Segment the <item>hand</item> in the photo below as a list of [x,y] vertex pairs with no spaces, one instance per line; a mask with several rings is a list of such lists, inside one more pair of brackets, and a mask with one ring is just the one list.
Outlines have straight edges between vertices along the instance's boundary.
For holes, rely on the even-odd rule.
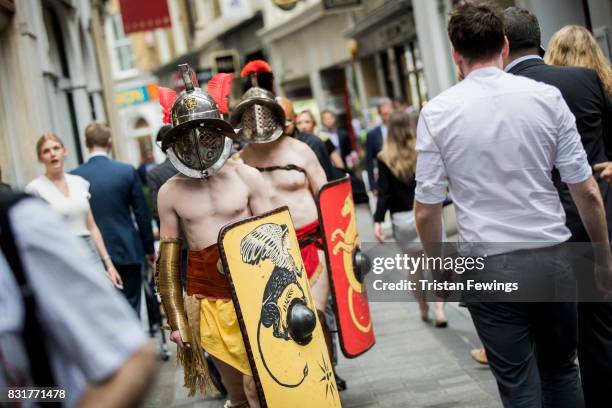
[[378,190],[372,190],[372,193],[374,197],[378,197]]
[[109,260],[107,267],[107,276],[113,285],[118,289],[122,290],[124,287],[123,288],[123,283],[120,275],[111,262]]
[[596,260],[595,269],[595,280],[596,286],[599,291],[604,294],[604,298],[608,299],[612,299],[612,254],[608,254],[605,260],[601,261]]
[[609,183],[612,183],[612,162],[602,162],[604,163],[599,163],[594,165],[593,167],[595,171],[601,171],[600,175],[598,176],[602,179],[605,180]]
[[150,254],[146,254],[146,257],[145,255],[148,264],[150,268],[154,270],[155,268],[156,254],[154,253]]
[[175,343],[181,348],[190,347],[190,343],[184,343],[181,336],[180,331],[176,330],[172,331],[169,337],[169,339]]
[[380,243],[384,243],[385,241],[386,236],[385,236],[382,225],[380,222],[376,222],[375,224],[374,222],[374,233],[377,239]]

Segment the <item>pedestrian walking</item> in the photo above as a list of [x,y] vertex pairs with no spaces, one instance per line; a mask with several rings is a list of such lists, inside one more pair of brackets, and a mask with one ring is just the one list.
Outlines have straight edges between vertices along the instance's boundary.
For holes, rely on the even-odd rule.
[[[448,34],[453,47],[452,57],[466,79],[436,97],[423,108],[418,125],[415,216],[420,237],[425,247],[440,240],[442,204],[449,189],[456,207],[460,243],[467,247],[484,248],[487,256],[485,266],[477,277],[488,281],[533,282],[555,288],[554,295],[570,300],[576,289],[568,253],[562,244],[570,238],[562,206],[550,175],[553,166],[558,169],[563,182],[567,183],[591,239],[605,248],[596,252],[596,261],[603,277],[610,278],[612,262],[602,201],[571,113],[558,89],[542,83],[505,73],[502,68],[509,51],[501,12],[489,6],[465,3],[453,8],[448,25]],[[584,403],[576,364],[577,314],[575,302],[535,303],[497,302],[495,296],[487,302],[473,301],[467,296],[468,308],[485,349],[505,407],[582,407]],[[511,250],[490,243],[513,243]]]
[[338,126],[336,114],[331,109],[326,109],[321,114],[321,122],[322,124],[321,133],[327,135],[330,141],[337,150],[340,155],[343,165],[336,167],[344,168],[347,164],[347,157],[351,156],[353,151],[349,134],[347,129]]
[[[382,224],[386,214],[390,210],[394,237],[401,250],[416,257],[419,241],[414,216],[413,208],[416,183],[415,174],[417,154],[415,149],[416,141],[416,128],[418,117],[415,113],[410,114],[398,110],[391,114],[388,121],[388,136],[381,150],[378,154],[378,197],[374,217],[374,230],[377,240],[382,243],[386,240]],[[435,302],[435,315],[434,326],[439,327],[447,327],[447,320],[444,310],[444,301]],[[415,292],[421,315],[421,321],[429,321],[429,306],[425,299],[423,292],[419,290]],[[415,282],[419,282],[423,277],[423,271],[419,269],[411,277]]]
[[[597,164],[607,161],[605,142],[611,129],[612,107],[609,92],[612,88],[612,71],[592,35],[585,28],[577,26],[566,26],[552,36],[546,59],[553,65],[546,64],[538,54],[540,47],[540,29],[537,17],[524,8],[512,7],[504,11],[505,30],[510,46],[510,54],[506,60],[506,71],[552,85],[559,89],[576,120],[576,125],[590,165],[597,168]],[[580,364],[581,380],[587,407],[600,407],[607,406],[608,385],[612,383],[612,304],[608,302],[587,302],[590,293],[594,293],[596,288],[593,265],[585,260],[593,258],[592,249],[588,247],[577,247],[573,265],[583,300],[578,305],[578,355]],[[568,187],[559,180],[559,173],[555,171],[553,176],[566,216],[566,224],[572,234],[570,242],[589,242],[589,236],[580,218],[579,212],[571,197]],[[612,220],[612,187],[604,180],[598,180],[599,190],[603,198],[607,221]],[[611,226],[608,222],[608,237],[612,236]],[[607,89],[604,81],[607,77],[610,83]]]
[[377,192],[376,158],[383,145],[388,133],[387,128],[387,122],[389,117],[394,110],[392,101],[388,98],[380,98],[377,107],[379,115],[381,119],[381,123],[367,133],[366,142],[366,151],[365,162],[368,178],[369,190],[376,194]]
[[[340,169],[345,168],[345,164],[337,148],[331,140],[328,133],[324,132],[317,132],[317,123],[313,113],[309,110],[304,110],[296,115],[295,124],[297,129],[300,134],[311,134],[320,138],[324,143],[333,166]],[[334,179],[328,175],[328,180]]]
[[122,280],[108,252],[90,206],[90,183],[81,177],[64,172],[64,161],[67,155],[67,151],[61,139],[55,133],[45,133],[37,140],[36,149],[39,162],[45,166],[45,173],[30,182],[25,189],[27,193],[38,196],[48,203],[52,209],[62,216],[70,233],[75,236],[79,237],[88,249],[88,265],[92,265],[93,273],[105,273],[114,285],[120,289],[123,285]]
[[[155,258],[150,214],[146,203],[140,179],[135,169],[131,166],[111,159],[109,155],[112,146],[111,131],[106,125],[98,122],[93,122],[85,128],[85,142],[90,154],[89,160],[71,173],[82,177],[90,183],[91,199],[91,206],[93,214],[99,224],[101,233],[123,282],[124,287],[122,291],[138,316],[139,315],[142,283],[142,270],[145,257],[152,268]],[[138,227],[134,226],[134,219]]]
[[[41,201],[25,195],[0,191],[0,316],[0,387],[6,394],[7,387],[52,387],[56,390],[46,396],[57,396],[64,407],[130,407],[139,406],[153,383],[156,371],[155,352],[147,340],[139,323],[122,297],[113,290],[101,274],[91,273],[95,266],[82,241],[72,233],[74,220],[62,213],[64,220]],[[16,405],[26,407],[39,406],[28,400],[15,401]]]

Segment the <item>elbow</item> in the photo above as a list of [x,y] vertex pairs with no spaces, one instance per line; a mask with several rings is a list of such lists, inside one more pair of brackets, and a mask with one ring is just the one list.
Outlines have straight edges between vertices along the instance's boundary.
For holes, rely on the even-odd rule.
[[414,210],[415,222],[417,225],[421,225],[426,223],[433,218],[433,215],[431,210],[425,206],[422,205],[415,201]]

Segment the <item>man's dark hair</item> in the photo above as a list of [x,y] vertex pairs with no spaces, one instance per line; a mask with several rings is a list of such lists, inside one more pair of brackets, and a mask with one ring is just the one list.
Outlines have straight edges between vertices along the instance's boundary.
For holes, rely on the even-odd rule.
[[504,32],[503,17],[501,11],[494,6],[486,3],[481,3],[475,4],[471,2],[466,2],[454,7],[450,14],[450,18],[447,29],[450,40],[455,50],[463,57],[472,62],[484,61],[492,58],[499,54],[503,48],[504,44]]
[[510,7],[504,10],[504,27],[505,33],[509,41],[510,53],[525,50],[539,50],[541,42],[541,32],[537,17],[529,11],[523,8],[517,7]]

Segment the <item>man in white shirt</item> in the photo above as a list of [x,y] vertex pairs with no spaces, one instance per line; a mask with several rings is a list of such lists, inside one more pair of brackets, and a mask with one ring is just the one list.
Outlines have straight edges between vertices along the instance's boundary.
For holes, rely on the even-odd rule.
[[[418,163],[416,173],[415,216],[420,238],[424,245],[440,242],[442,204],[449,189],[455,204],[460,242],[467,244],[513,243],[512,250],[530,248],[511,253],[499,245],[471,245],[488,249],[485,269],[481,274],[485,280],[518,281],[528,278],[545,287],[547,282],[553,293],[566,300],[576,289],[566,249],[560,245],[570,237],[562,206],[551,178],[553,165],[559,170],[562,180],[567,183],[592,241],[599,244],[596,261],[605,280],[601,285],[609,285],[611,257],[601,196],[594,180],[571,113],[558,90],[554,87],[505,73],[502,69],[508,50],[501,13],[487,6],[467,3],[456,7],[451,14],[448,31],[453,48],[453,58],[465,79],[429,102],[422,111],[417,132]],[[492,371],[497,380],[501,399],[506,407],[580,407],[584,405],[575,359],[577,336],[575,302],[541,303],[476,302],[467,304],[488,356]]]
[[[82,406],[121,407],[138,406],[143,400],[156,372],[155,352],[144,333],[138,320],[127,304],[103,276],[94,274],[84,246],[66,231],[65,225],[41,200],[27,197],[13,204],[16,195],[0,192],[0,218],[2,247],[0,251],[0,391],[7,392],[7,387],[32,387],[52,383],[59,389],[65,391],[62,401],[65,407]],[[29,302],[34,302],[35,313],[29,313]],[[6,401],[7,394],[0,395],[0,405]],[[20,276],[24,276],[27,284],[18,284]],[[40,337],[32,333],[32,326],[38,333]],[[23,406],[33,406],[29,400]],[[33,314],[37,324],[32,324]],[[40,377],[42,372],[51,374]]]

